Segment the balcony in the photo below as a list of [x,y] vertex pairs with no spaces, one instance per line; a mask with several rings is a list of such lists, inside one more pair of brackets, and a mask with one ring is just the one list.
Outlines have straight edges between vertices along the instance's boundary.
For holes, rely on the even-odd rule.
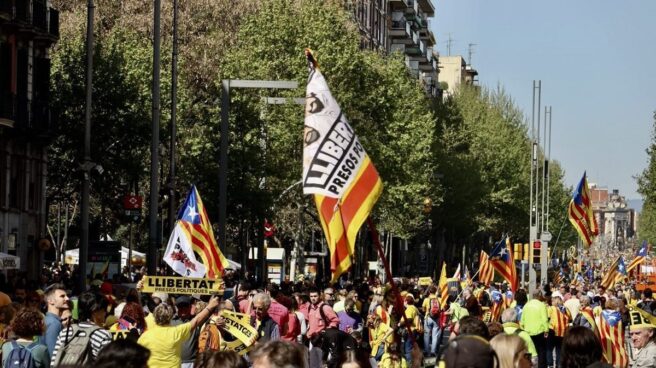
[[394,38],[406,38],[410,37],[410,24],[406,20],[403,13],[399,12],[393,12],[392,15],[391,27],[389,31],[389,37]]
[[409,0],[389,0],[389,5],[391,10],[400,9],[404,9],[408,7]]
[[403,53],[405,53],[405,44],[393,43],[390,46],[390,53],[398,52]]
[[427,16],[432,17],[434,16],[435,10],[431,0],[417,0],[419,7]]

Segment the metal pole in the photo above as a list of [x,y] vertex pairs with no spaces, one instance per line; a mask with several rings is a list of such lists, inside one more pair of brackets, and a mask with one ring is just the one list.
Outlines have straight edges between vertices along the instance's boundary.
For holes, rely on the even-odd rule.
[[59,254],[58,252],[61,252],[61,198],[58,202],[57,207],[57,234],[55,248],[58,251],[57,254],[58,256]]
[[545,222],[544,220],[546,216],[545,211],[546,207],[545,206],[545,199],[546,177],[546,172],[547,160],[546,156],[547,126],[547,117],[548,109],[545,105],[544,112],[545,114],[544,119],[544,123],[543,130],[544,128],[543,141],[543,156],[542,179],[542,188],[541,203],[542,219],[540,231],[542,234],[545,230]]
[[178,47],[178,35],[177,31],[178,13],[178,0],[173,0],[173,33],[172,56],[171,96],[171,107],[170,146],[169,153],[170,157],[169,170],[169,231],[172,232],[177,218],[176,213],[175,182],[175,174],[176,136],[177,93],[177,69]]
[[[550,169],[548,165],[546,174],[547,176],[547,192],[546,215],[546,231],[549,232],[549,221],[550,199]],[[547,158],[547,162],[550,162],[551,144],[551,139],[552,117],[552,105],[549,108],[549,128],[548,135]]]
[[[537,120],[536,141],[537,147],[538,145],[536,160],[536,170],[535,175],[536,179],[535,184],[535,196],[536,218],[536,231],[540,229],[541,219],[541,214],[539,210],[539,202],[540,182],[539,167],[537,167],[537,162],[539,162],[540,151],[539,148],[540,139],[541,121],[541,79],[538,82],[538,88],[537,107],[536,114]],[[539,234],[537,234],[537,238],[539,239]]]
[[229,139],[228,135],[229,123],[230,96],[230,80],[222,80],[221,112],[220,137],[220,152],[219,183],[219,249],[224,252],[226,245],[227,196],[228,150]]
[[[531,170],[530,175],[530,197],[529,210],[530,214],[529,233],[529,252],[532,248],[537,234],[535,222],[536,220],[536,212],[534,206],[534,174],[536,169],[537,157],[537,146],[535,140],[535,115],[536,83],[534,79],[532,89],[532,110],[530,140],[531,141],[530,163]],[[536,276],[535,271],[532,266],[533,261],[531,256],[529,255],[528,259],[529,275],[529,292],[531,295],[534,289]]]
[[158,155],[159,139],[160,99],[160,26],[161,0],[154,0],[154,4],[153,59],[152,104],[152,130],[151,153],[151,164],[150,169],[151,173],[150,190],[149,217],[149,241],[147,265],[149,274],[153,275],[156,274],[157,262],[157,253],[158,247],[157,240],[158,236],[157,231],[158,204],[159,182],[158,177],[159,159]]
[[91,164],[90,149],[92,101],[93,77],[93,48],[94,40],[93,35],[94,13],[94,4],[93,0],[88,0],[87,5],[87,35],[86,50],[87,54],[86,81],[85,123],[83,170],[83,177],[81,201],[81,234],[79,254],[79,269],[78,282],[79,292],[86,291],[86,277],[89,237],[89,208],[90,186],[90,169]]
[[61,250],[60,257],[61,264],[64,265],[65,263],[65,258],[66,246],[68,235],[69,219],[68,206],[68,202],[65,207],[64,215],[65,217],[64,235],[62,241],[60,245]]

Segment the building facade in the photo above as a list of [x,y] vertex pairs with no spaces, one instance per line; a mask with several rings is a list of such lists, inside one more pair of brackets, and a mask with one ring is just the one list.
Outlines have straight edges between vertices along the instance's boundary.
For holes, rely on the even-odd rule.
[[625,249],[629,243],[635,236],[636,213],[634,209],[628,207],[628,204],[624,196],[620,195],[617,189],[610,191],[606,188],[591,184],[590,189],[591,201],[593,212],[599,228],[599,235],[596,240],[600,246],[605,247],[619,249]]
[[478,81],[476,79],[478,72],[469,65],[468,65],[463,57],[458,55],[459,56],[441,56],[439,59],[439,65],[440,69],[439,76],[439,81],[445,97],[452,96],[460,85],[476,85]]
[[39,241],[47,236],[46,223],[46,194],[47,146],[53,125],[49,108],[50,72],[49,48],[57,41],[59,32],[59,13],[44,0],[0,0],[0,251],[20,257],[21,269],[39,270],[27,265],[38,265],[40,258]]
[[431,0],[346,0],[346,6],[352,12],[361,34],[361,47],[367,49],[373,49],[388,53],[398,52],[402,54],[410,73],[420,80],[428,95],[435,97],[440,95],[438,80],[438,53],[434,48],[436,41],[434,34],[430,29],[430,20],[435,14],[435,9]]

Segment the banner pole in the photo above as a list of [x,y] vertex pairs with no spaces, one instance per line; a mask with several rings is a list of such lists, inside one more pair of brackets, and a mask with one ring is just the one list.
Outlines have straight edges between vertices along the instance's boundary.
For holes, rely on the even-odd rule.
[[[404,304],[399,291],[392,276],[392,274],[379,238],[379,234],[370,216],[367,219],[367,224],[371,233],[373,241],[384,266],[385,272],[391,286],[392,290],[395,295],[395,309],[402,315],[398,320],[403,320],[405,326],[409,332],[411,331],[411,322],[406,318]],[[408,333],[412,343],[415,347],[415,339],[414,334]]]

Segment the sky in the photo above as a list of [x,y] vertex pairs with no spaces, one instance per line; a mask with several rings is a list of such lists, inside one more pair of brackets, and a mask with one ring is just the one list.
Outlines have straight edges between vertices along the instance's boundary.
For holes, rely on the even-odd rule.
[[620,191],[628,199],[640,199],[634,176],[642,172],[649,162],[645,150],[650,144],[656,100],[656,0],[432,0],[436,10],[431,25],[440,55],[447,55],[447,39],[452,38],[451,55],[462,55],[467,58],[469,43],[473,43],[472,65],[479,73],[480,84],[492,88],[501,85],[524,112],[530,125],[533,80],[542,80],[542,106],[552,106],[552,135],[551,158],[560,162],[565,171],[565,185],[575,186],[586,169],[589,182]]

